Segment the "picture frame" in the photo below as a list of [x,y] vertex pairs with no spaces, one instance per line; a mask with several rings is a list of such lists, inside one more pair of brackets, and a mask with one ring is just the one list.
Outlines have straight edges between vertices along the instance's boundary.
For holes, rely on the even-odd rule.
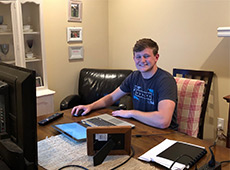
[[[100,150],[105,143],[107,143],[111,136],[112,138],[114,134],[116,137],[114,138],[118,139],[116,146],[109,152],[109,155],[129,155],[131,151],[131,126],[100,126],[98,127],[87,127],[87,155],[92,156]],[[106,137],[106,139],[103,139],[104,134]],[[98,137],[96,136],[99,135]]]
[[82,40],[82,27],[67,27],[67,41],[70,42],[81,42]]
[[36,79],[36,87],[44,86],[43,85],[42,78],[39,76],[37,76]]
[[68,21],[73,22],[81,22],[82,20],[82,3],[81,1],[73,0],[69,0],[69,6],[68,17]]
[[83,46],[70,46],[69,49],[69,60],[83,59]]

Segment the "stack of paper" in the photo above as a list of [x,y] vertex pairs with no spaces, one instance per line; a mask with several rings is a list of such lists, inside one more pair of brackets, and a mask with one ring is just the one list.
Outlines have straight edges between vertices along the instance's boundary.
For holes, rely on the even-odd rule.
[[[149,162],[152,161],[162,165],[168,168],[173,164],[175,159],[173,160],[169,160],[169,159],[158,156],[158,154],[162,153],[162,152],[167,150],[170,147],[178,142],[178,141],[166,139],[164,141],[159,144],[142,155],[138,158],[138,159]],[[199,146],[183,142],[179,142],[187,145],[188,145],[188,149],[190,147],[194,147],[198,149],[199,150],[201,150],[200,158],[205,154],[206,154],[206,151],[204,147]],[[173,166],[172,169],[182,169],[189,168],[189,165],[185,165],[181,163],[176,162]],[[199,160],[193,160],[196,162]],[[185,152],[189,155],[190,153]],[[182,152],[180,151],[179,151],[177,152]]]

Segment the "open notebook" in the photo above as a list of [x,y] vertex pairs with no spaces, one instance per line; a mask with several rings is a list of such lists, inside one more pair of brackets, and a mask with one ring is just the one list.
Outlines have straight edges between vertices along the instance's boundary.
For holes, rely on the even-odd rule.
[[145,153],[139,157],[138,158],[138,159],[143,160],[149,162],[151,161],[156,162],[168,168],[176,161],[176,162],[172,168],[174,170],[188,168],[192,167],[195,163],[199,161],[207,152],[205,148],[205,147],[200,146],[188,143],[176,141],[174,140],[165,139],[165,140]]

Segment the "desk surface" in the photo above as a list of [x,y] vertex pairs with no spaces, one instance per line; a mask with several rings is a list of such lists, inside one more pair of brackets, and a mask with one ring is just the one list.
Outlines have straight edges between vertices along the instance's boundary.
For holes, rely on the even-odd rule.
[[[161,142],[167,138],[168,139],[187,142],[191,143],[205,147],[208,153],[198,162],[197,167],[199,168],[210,160],[210,153],[209,148],[213,143],[186,135],[179,132],[174,131],[170,129],[163,129],[165,130],[155,128],[144,124],[133,119],[122,119],[127,121],[136,125],[134,129],[132,129],[131,145],[132,145],[135,151],[134,158],[138,158],[141,155]],[[43,126],[38,126],[37,130],[38,134],[38,141],[39,141],[51,136],[60,134],[50,126],[56,124],[62,123],[77,122],[84,118],[93,116],[97,115],[101,113],[106,113],[111,114],[111,109],[101,109],[90,114],[86,116],[76,117],[71,117],[71,110],[67,110],[63,111],[65,116],[47,125]],[[216,161],[223,161],[230,160],[230,149],[222,146],[216,146],[212,148],[215,155]],[[225,163],[227,164],[222,164],[222,169],[230,169],[230,163]],[[38,121],[39,121],[47,117],[47,115],[43,115],[38,117]],[[154,163],[150,163],[161,169],[163,169],[163,167]],[[133,135],[142,135],[142,137],[136,137]],[[43,169],[40,166],[39,169]]]

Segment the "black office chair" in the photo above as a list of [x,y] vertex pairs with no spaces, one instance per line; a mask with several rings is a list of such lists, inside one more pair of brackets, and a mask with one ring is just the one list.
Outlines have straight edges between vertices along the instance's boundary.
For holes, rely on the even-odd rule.
[[215,72],[209,71],[196,70],[180,69],[174,68],[173,71],[173,76],[176,77],[180,77],[194,79],[204,80],[205,82],[205,87],[203,97],[201,113],[199,123],[199,131],[197,137],[201,139],[203,139],[204,123],[205,119],[205,115],[207,107],[210,90],[213,76]]
[[[115,90],[116,88],[120,86],[120,85],[129,74],[132,73],[132,70],[124,69],[107,69],[87,68],[83,68],[80,72],[79,79],[78,94],[75,94],[69,95],[62,100],[60,104],[60,110],[70,109],[71,108],[78,105],[85,105],[93,102],[99,99]],[[124,105],[129,109],[132,107],[131,98],[130,96],[126,95],[114,104],[113,106],[122,106],[124,109]],[[123,106],[121,105],[124,104]]]

